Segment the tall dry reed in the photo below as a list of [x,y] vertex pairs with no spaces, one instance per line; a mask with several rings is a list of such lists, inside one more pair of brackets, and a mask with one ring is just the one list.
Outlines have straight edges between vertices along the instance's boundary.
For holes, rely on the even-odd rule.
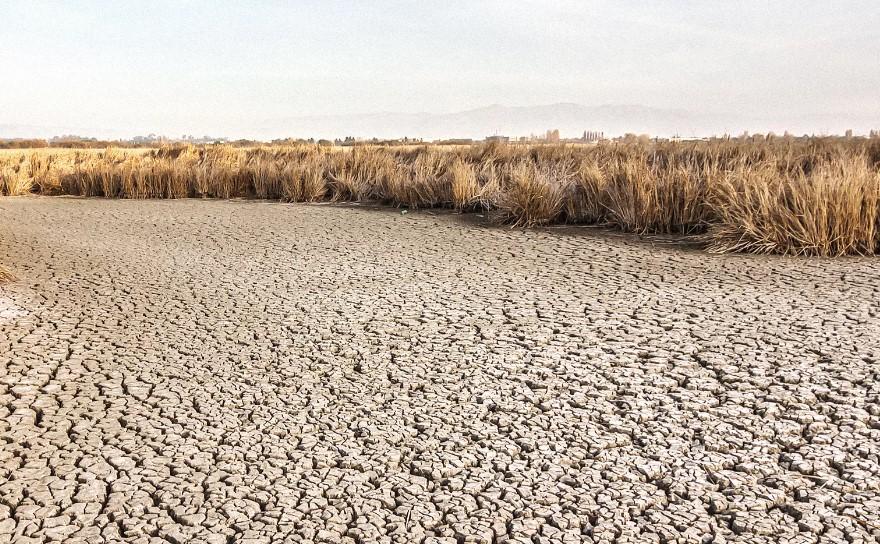
[[699,143],[613,143],[591,146],[522,146],[490,144],[451,148],[425,146],[406,149],[371,145],[341,151],[310,145],[239,148],[228,146],[180,146],[157,149],[147,153],[116,149],[38,153],[26,151],[0,154],[0,194],[61,194],[121,198],[257,198],[299,202],[330,201],[370,201],[416,208],[444,207],[464,211],[482,211],[507,224],[529,226],[563,222],[604,225],[635,233],[702,234],[710,250],[814,255],[877,254],[880,235],[878,172],[880,168],[880,140],[829,138],[777,139],[717,140]]
[[744,251],[748,252],[830,256],[838,256],[850,254],[873,255],[880,251],[880,172],[869,167],[865,156],[837,157],[806,170],[801,166],[792,171],[780,171],[772,165],[740,168],[729,173],[713,187],[712,205],[715,219],[709,230],[709,250],[717,252]]

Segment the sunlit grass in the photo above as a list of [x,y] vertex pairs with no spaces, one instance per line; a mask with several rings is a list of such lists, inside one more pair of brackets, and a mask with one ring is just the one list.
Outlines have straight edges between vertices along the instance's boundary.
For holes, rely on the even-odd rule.
[[832,138],[778,139],[760,140],[721,140],[697,143],[614,143],[592,146],[550,146],[480,145],[443,148],[435,146],[330,148],[313,145],[240,148],[224,145],[202,147],[180,146],[149,150],[4,150],[0,155],[0,194],[62,194],[118,198],[257,198],[295,202],[334,201],[370,201],[415,208],[449,208],[465,211],[484,211],[500,222],[526,227],[556,223],[598,224],[636,233],[700,234],[710,250],[813,255],[876,254],[880,249],[880,140]]

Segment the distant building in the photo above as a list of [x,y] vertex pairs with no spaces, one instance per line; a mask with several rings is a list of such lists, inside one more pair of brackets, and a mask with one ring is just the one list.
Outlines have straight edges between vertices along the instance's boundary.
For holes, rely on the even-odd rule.
[[484,139],[488,143],[499,143],[506,144],[510,142],[510,138],[506,136],[495,135],[489,136]]
[[845,131],[845,137],[847,138],[851,138],[853,137],[853,133],[852,129],[849,129]]
[[558,129],[551,130],[547,130],[545,140],[552,143],[558,143],[560,140],[560,134]]

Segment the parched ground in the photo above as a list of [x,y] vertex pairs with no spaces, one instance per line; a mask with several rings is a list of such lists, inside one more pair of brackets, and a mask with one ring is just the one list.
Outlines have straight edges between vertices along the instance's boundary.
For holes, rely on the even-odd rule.
[[721,256],[592,231],[529,231],[480,228],[449,215],[251,202],[86,200],[63,198],[0,198],[0,258],[20,280],[0,290],[0,542],[494,542],[872,542],[880,538],[880,268],[876,259],[815,260]]

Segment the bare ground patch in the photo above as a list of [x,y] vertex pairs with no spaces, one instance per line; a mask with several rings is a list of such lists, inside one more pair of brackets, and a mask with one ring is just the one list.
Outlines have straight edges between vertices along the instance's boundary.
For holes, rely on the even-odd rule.
[[12,233],[3,248],[20,281],[0,287],[0,299],[29,315],[0,320],[0,541],[77,539],[116,541],[471,542],[729,541],[746,542],[877,540],[880,535],[879,275],[873,259],[803,259],[717,255],[611,236],[502,228],[475,228],[447,215],[240,201],[142,201],[23,198],[1,201],[0,230]]

